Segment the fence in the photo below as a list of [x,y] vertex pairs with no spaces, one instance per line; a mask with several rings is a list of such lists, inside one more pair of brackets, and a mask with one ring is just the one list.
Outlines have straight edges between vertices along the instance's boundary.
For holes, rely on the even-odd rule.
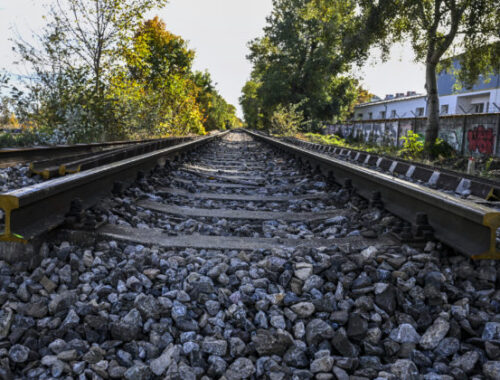
[[[451,115],[440,117],[439,137],[447,142],[459,153],[466,156],[500,156],[500,113],[483,114]],[[361,141],[370,142],[382,145],[402,146],[402,138],[410,130],[424,137],[427,119],[424,117],[414,118],[375,120],[362,120],[344,124],[329,125],[326,133],[339,135],[345,138],[355,138]]]

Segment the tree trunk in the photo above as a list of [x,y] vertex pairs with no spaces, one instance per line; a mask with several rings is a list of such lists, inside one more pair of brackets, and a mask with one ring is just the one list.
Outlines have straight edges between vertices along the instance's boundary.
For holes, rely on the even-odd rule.
[[426,152],[430,153],[430,151],[435,144],[435,142],[438,136],[439,120],[439,101],[437,84],[436,71],[437,64],[432,62],[427,61],[426,66],[426,79],[427,101],[427,120],[425,136],[425,148]]

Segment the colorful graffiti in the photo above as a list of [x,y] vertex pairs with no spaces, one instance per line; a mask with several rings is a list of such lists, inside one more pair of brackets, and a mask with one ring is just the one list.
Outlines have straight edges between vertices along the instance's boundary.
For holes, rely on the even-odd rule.
[[495,136],[494,132],[492,128],[485,128],[484,125],[479,125],[471,129],[467,132],[468,148],[469,152],[477,152],[483,154],[491,155],[494,151],[495,141]]

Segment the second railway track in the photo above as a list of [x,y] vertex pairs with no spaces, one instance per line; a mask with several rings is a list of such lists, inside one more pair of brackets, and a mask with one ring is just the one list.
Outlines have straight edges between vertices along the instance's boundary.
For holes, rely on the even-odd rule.
[[[9,264],[0,261],[0,376],[39,378],[59,377],[148,379],[153,378],[209,379],[213,378],[240,379],[411,379],[494,378],[500,371],[500,299],[497,289],[497,263],[488,261],[473,262],[432,239],[419,248],[406,245],[393,238],[392,230],[403,230],[410,225],[385,210],[381,198],[363,199],[349,181],[339,184],[292,157],[282,154],[245,133],[228,133],[220,139],[201,140],[183,145],[197,149],[148,173],[160,152],[127,161],[138,175],[130,187],[116,185],[112,192],[89,208],[74,203],[61,228],[44,237],[34,253],[39,259],[34,269],[14,260]],[[109,187],[117,169],[109,165],[94,172],[77,174],[75,178],[92,178]],[[182,149],[173,147],[162,152],[170,155]],[[59,179],[52,183],[64,183],[71,179]]]

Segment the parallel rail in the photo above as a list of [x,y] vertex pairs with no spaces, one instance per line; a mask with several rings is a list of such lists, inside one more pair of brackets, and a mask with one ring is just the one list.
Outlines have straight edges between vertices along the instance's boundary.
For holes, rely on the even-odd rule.
[[360,150],[335,146],[318,144],[293,138],[286,138],[285,141],[302,147],[307,149],[334,155],[347,160],[379,169],[388,173],[408,177],[406,178],[426,183],[430,183],[440,189],[451,191],[461,191],[466,190],[470,191],[471,195],[487,202],[496,202],[500,201],[500,182],[493,180],[479,177],[439,167],[409,161],[380,154],[375,154]]
[[0,168],[2,168],[22,163],[26,163],[34,161],[47,159],[47,157],[54,158],[73,156],[88,153],[94,153],[117,148],[124,147],[147,142],[161,141],[163,139],[148,139],[146,140],[141,140],[119,141],[99,143],[64,145],[27,147],[17,148],[6,148],[0,149]]
[[66,157],[46,160],[30,163],[30,172],[41,176],[45,179],[49,179],[53,177],[76,173],[103,165],[160,149],[191,140],[193,138],[187,137],[179,138],[167,138],[158,140],[148,141],[111,149],[105,150],[95,153],[87,153],[74,157]]
[[6,193],[0,195],[0,208],[5,212],[5,223],[4,232],[0,237],[0,241],[26,243],[40,235],[57,227],[63,223],[73,200],[80,199],[84,209],[92,206],[102,197],[111,193],[114,183],[118,181],[128,185],[137,178],[137,172],[150,170],[160,162],[179,155],[196,148],[224,135],[229,132],[223,132],[218,134],[200,138],[194,140],[104,165],[69,176],[54,179],[32,186],[23,188]]
[[321,170],[324,174],[333,176],[338,183],[345,184],[346,180],[350,180],[360,195],[369,199],[374,191],[379,191],[385,208],[395,215],[415,225],[417,213],[425,213],[437,239],[460,252],[477,259],[500,259],[500,253],[496,246],[496,233],[500,225],[500,212],[492,208],[452,196],[437,190],[403,180],[390,175],[302,148],[288,143],[247,130],[246,132],[259,140],[267,143],[282,151],[287,152]]

